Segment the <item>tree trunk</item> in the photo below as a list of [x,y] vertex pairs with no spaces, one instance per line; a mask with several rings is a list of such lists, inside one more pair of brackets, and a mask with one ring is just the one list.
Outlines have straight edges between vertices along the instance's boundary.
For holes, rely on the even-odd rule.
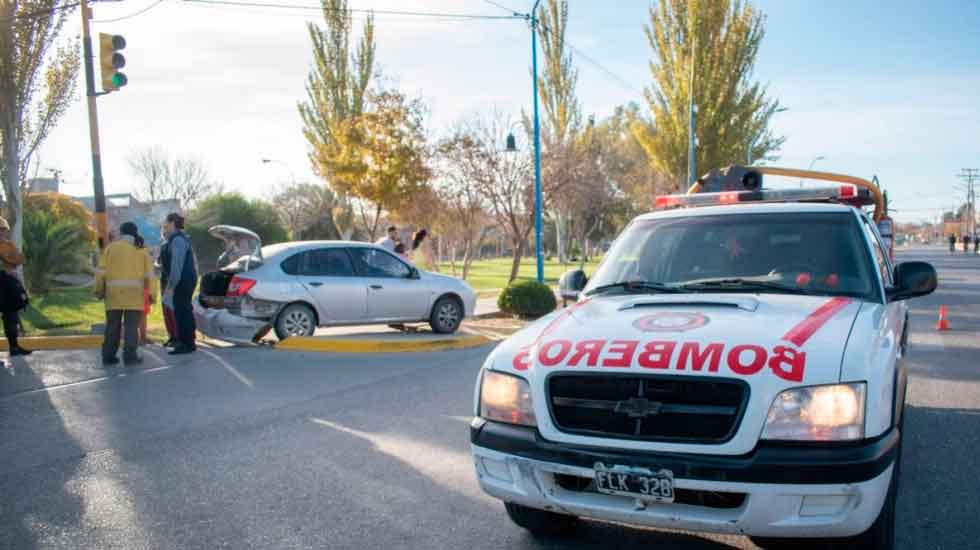
[[473,245],[471,241],[464,240],[464,251],[462,273],[462,279],[466,280],[468,276],[471,263],[473,259],[472,256],[472,251]]
[[377,239],[377,231],[380,220],[380,216],[382,211],[382,205],[379,203],[376,207],[375,217],[374,218],[370,234],[370,241],[373,242]]
[[513,254],[512,266],[508,284],[513,282],[518,276],[520,265],[524,252],[525,243],[523,239],[515,238],[512,243],[514,247]]
[[[3,145],[5,149],[3,157],[5,164],[3,183],[3,188],[6,201],[4,213],[11,228],[11,239],[19,249],[23,250],[22,231],[22,197],[20,181],[20,164],[19,160],[20,146],[17,139],[3,139]],[[4,138],[11,137],[16,132],[10,131],[3,134]],[[13,124],[13,122],[4,120],[4,124]]]

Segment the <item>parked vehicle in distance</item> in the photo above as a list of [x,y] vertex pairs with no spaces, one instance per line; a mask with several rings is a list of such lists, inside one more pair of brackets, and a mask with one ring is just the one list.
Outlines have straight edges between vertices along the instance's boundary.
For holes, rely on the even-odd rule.
[[273,329],[279,339],[312,335],[317,327],[330,326],[427,322],[436,333],[455,333],[463,320],[474,313],[477,293],[465,282],[453,277],[422,271],[382,248],[369,243],[342,241],[315,241],[280,243],[263,247],[257,234],[244,228],[219,224],[208,232],[225,243],[225,252],[219,260],[219,269],[202,275],[199,299],[193,305],[199,331],[217,339],[244,343],[257,341]]

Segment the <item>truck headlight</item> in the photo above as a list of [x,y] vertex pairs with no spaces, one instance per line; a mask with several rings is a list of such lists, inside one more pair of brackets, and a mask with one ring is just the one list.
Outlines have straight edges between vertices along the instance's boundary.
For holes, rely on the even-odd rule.
[[761,439],[807,441],[844,441],[864,438],[866,383],[856,383],[795,388],[781,392],[775,399],[770,408]]
[[533,409],[529,385],[524,379],[490,370],[484,370],[481,383],[480,398],[480,416],[485,419],[527,426],[536,426],[536,421]]

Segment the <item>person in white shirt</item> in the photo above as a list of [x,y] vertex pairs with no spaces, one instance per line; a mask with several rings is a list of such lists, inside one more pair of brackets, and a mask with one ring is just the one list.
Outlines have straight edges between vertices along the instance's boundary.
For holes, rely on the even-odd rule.
[[389,226],[387,229],[387,236],[378,240],[375,244],[381,246],[391,252],[395,252],[395,247],[398,242],[398,232],[396,226]]

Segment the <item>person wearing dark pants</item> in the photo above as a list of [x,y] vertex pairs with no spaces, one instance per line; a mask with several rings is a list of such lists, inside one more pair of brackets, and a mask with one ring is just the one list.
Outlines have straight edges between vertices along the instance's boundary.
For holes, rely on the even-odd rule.
[[2,311],[4,334],[8,341],[8,347],[10,356],[28,355],[32,352],[23,348],[18,344],[19,328],[19,312],[28,306],[28,295],[17,275],[17,268],[25,263],[25,257],[9,238],[10,226],[4,218],[0,218],[0,313]]
[[106,325],[102,349],[103,365],[113,365],[119,363],[117,355],[121,333],[124,341],[123,361],[129,365],[141,363],[142,359],[137,352],[139,344],[139,327],[145,303],[145,293],[152,288],[152,282],[155,275],[152,261],[146,250],[137,245],[140,239],[136,225],[131,222],[124,222],[120,228],[120,237],[104,250],[96,273],[95,294],[106,301]]
[[197,283],[197,270],[191,242],[184,230],[184,218],[176,213],[171,213],[166,218],[164,230],[167,235],[166,253],[160,256],[163,271],[166,275],[166,287],[163,291],[163,305],[173,310],[177,333],[177,343],[169,354],[184,354],[196,351],[196,325],[193,313],[192,302],[193,293]]

